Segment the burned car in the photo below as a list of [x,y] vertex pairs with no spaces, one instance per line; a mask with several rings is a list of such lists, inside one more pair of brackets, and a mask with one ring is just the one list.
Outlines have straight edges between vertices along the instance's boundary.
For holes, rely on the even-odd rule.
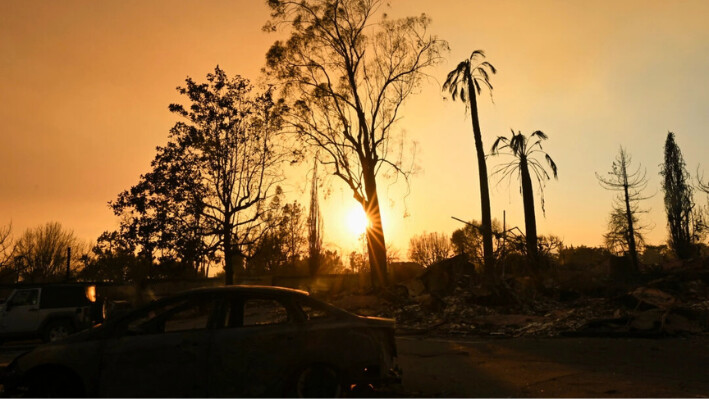
[[357,316],[310,297],[307,292],[277,287],[233,286],[194,290],[161,300],[104,324],[54,343],[46,344],[18,357],[8,366],[4,381],[6,394],[22,394],[32,396],[182,397],[235,396],[267,396],[336,397],[347,393],[353,387],[399,382],[393,320]]

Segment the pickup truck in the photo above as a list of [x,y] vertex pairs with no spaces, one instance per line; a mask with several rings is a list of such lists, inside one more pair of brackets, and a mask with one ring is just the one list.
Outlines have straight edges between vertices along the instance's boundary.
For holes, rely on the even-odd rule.
[[101,310],[100,305],[96,303],[96,289],[94,285],[76,284],[45,284],[22,286],[14,289],[7,299],[0,307],[0,341],[15,339],[41,338],[44,342],[53,342],[101,321]]

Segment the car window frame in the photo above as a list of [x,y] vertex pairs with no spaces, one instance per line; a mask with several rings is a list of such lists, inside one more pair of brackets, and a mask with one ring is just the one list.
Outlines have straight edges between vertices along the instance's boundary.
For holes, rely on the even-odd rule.
[[[217,325],[216,329],[241,329],[268,328],[283,326],[294,325],[299,323],[302,317],[300,309],[293,303],[292,298],[288,295],[272,295],[268,293],[244,293],[240,292],[229,295],[224,299],[223,306],[221,310],[221,317],[220,324]],[[243,314],[242,312],[241,324],[237,326],[227,326],[227,308],[231,312],[230,308],[236,302],[240,303],[242,310],[245,302],[250,299],[273,300],[282,305],[285,309],[288,316],[287,321],[283,323],[273,324],[268,324],[243,326]]]
[[[294,298],[294,307],[295,305],[300,313],[301,313],[302,323],[318,323],[327,321],[340,320],[342,315],[331,306],[321,301],[314,300],[309,297],[303,297],[301,298]],[[312,308],[318,308],[326,312],[328,316],[314,319],[310,319],[307,313],[303,308],[303,306],[308,306]]]
[[[330,304],[307,295],[303,295],[293,298],[294,302],[293,306],[296,308],[301,318],[301,323],[309,324],[310,323],[318,323],[322,321],[329,321],[342,320],[351,317],[359,317],[343,309],[341,309]],[[306,313],[302,308],[299,302],[310,304],[323,308],[330,313],[331,317],[321,319],[309,320]]]
[[[181,295],[158,300],[135,311],[130,313],[118,320],[110,335],[116,338],[131,336],[160,335],[165,334],[185,333],[199,331],[209,331],[218,328],[221,317],[223,319],[224,300],[223,295],[209,293],[204,293]],[[211,310],[208,319],[206,328],[189,330],[173,331],[149,332],[134,334],[130,330],[130,324],[140,318],[145,317],[148,313],[157,309],[166,307],[172,304],[178,305],[157,315],[152,319],[141,324],[151,324],[165,321],[165,319],[176,312],[180,302],[189,302],[191,296],[196,296],[202,299],[210,299],[214,301],[214,305]]]
[[[14,308],[18,306],[35,306],[39,307],[41,292],[41,288],[22,288],[18,289],[15,289],[11,296],[5,301],[5,305],[10,308]],[[24,304],[19,304],[14,302],[18,294],[26,291],[32,291],[36,292],[36,300],[35,298],[36,303],[32,304],[22,303]]]

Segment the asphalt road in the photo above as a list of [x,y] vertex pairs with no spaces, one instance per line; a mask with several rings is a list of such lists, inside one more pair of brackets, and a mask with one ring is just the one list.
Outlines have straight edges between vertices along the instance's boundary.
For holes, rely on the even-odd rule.
[[403,337],[398,338],[399,362],[403,370],[403,395],[431,397],[707,397],[709,393],[709,336],[696,336],[687,338],[644,339],[634,338],[556,338],[534,339],[527,338],[462,340]]
[[[709,397],[709,336],[694,336],[687,338],[642,339],[638,338],[574,338],[454,339],[419,337],[397,337],[399,363],[403,370],[402,387],[396,392],[383,392],[383,396],[444,397]],[[0,347],[0,366],[4,366],[16,356],[38,345],[39,341],[8,342]]]

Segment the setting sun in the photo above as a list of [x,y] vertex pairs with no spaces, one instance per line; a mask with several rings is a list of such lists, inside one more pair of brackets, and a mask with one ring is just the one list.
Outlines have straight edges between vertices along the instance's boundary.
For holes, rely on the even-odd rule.
[[369,224],[369,221],[364,211],[359,205],[355,205],[348,210],[346,218],[346,224],[349,231],[354,234],[358,236],[365,233],[366,229]]

